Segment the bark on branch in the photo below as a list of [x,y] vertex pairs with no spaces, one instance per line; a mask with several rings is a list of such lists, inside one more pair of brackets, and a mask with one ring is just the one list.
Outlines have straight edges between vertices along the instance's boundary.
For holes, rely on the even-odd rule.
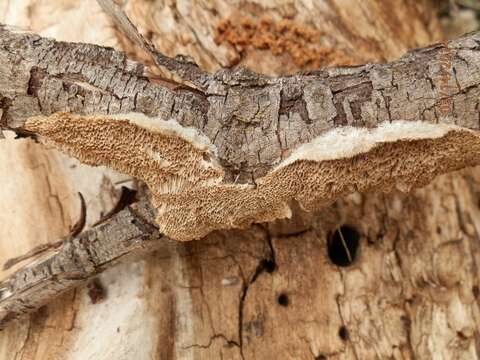
[[475,33],[456,40],[412,51],[393,63],[327,69],[313,73],[273,78],[253,73],[245,69],[221,70],[212,76],[205,92],[153,82],[143,75],[144,67],[126,58],[123,53],[94,45],[59,42],[33,34],[21,33],[2,27],[0,31],[0,101],[3,127],[25,132],[25,122],[30,117],[64,111],[81,115],[93,115],[137,112],[166,119],[174,119],[183,126],[190,126],[200,130],[216,146],[218,158],[225,171],[225,180],[240,183],[251,183],[271,170],[292,150],[333,128],[348,125],[356,127],[377,127],[380,123],[407,120],[452,124],[475,130],[479,130],[478,103],[480,76],[480,33]]
[[[61,244],[38,255],[35,259],[19,269],[14,274],[4,281],[0,282],[0,329],[9,321],[21,315],[34,311],[64,292],[77,286],[93,276],[111,266],[119,259],[137,252],[142,249],[151,249],[158,245],[158,239],[162,238],[157,229],[152,223],[152,210],[146,201],[126,208],[115,215],[107,222],[76,236],[67,237]],[[172,242],[165,238],[162,244],[167,246]]]

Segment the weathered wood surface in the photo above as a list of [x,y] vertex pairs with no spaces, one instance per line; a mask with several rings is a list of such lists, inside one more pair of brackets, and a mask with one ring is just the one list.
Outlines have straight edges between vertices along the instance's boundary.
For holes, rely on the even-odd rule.
[[[265,226],[254,226],[247,230],[214,233],[200,242],[181,244],[133,263],[122,264],[107,271],[100,278],[105,287],[104,300],[95,305],[85,286],[69,293],[24,321],[10,324],[0,335],[0,357],[8,359],[106,359],[233,358],[304,358],[308,359],[415,358],[455,358],[474,359],[478,357],[478,217],[478,175],[474,169],[441,177],[430,185],[407,196],[399,193],[352,195],[315,214],[307,214],[297,211],[294,219]],[[347,54],[355,54],[362,62],[397,58],[407,48],[431,43],[438,35],[432,11],[426,2],[395,1],[387,11],[377,1],[321,1],[309,8],[302,2],[292,5],[264,4],[262,9],[276,21],[283,18],[303,24],[306,16],[314,28],[325,30],[342,45]],[[255,20],[260,4],[196,4],[181,1],[174,4],[158,2],[128,2],[127,8],[135,23],[144,25],[144,34],[151,30],[158,49],[174,56],[179,45],[206,69],[212,70],[232,55],[259,72],[291,71],[299,66],[285,54],[275,57],[272,50],[248,45],[239,50],[225,43],[215,46],[213,25],[228,14],[242,11]],[[328,235],[344,222],[359,232],[359,250],[351,267],[338,267],[332,263],[327,250]],[[95,13],[95,6],[87,1],[83,4],[65,6],[58,27],[80,13]],[[77,188],[62,191],[63,206],[71,207],[69,214],[74,224],[78,209]],[[32,204],[28,199],[18,205],[5,194],[6,204],[20,214]],[[41,14],[48,5],[39,2],[30,8],[30,16]],[[59,31],[54,37],[72,41],[72,31]],[[121,37],[119,42],[132,54],[132,48]],[[7,141],[11,149],[25,141]],[[78,41],[91,35],[87,31],[76,36]],[[86,169],[74,179],[88,178]],[[46,172],[51,175],[51,170],[68,171],[60,165]],[[324,21],[327,15],[344,21]],[[340,25],[348,26],[349,31],[337,31]],[[97,212],[97,206],[90,206],[91,216]],[[38,151],[40,145],[34,145],[30,155]],[[249,182],[250,176],[244,175],[242,182]],[[26,215],[23,223],[33,225]],[[50,241],[59,239],[52,231]],[[32,235],[21,238],[34,242]],[[10,222],[2,217],[2,227]],[[54,223],[54,216],[43,221]],[[92,183],[91,192],[99,191]],[[384,14],[396,14],[394,19]],[[55,31],[47,27],[50,36]]]

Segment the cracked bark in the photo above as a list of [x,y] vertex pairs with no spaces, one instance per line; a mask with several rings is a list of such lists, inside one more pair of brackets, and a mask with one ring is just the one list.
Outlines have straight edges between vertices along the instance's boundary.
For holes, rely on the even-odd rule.
[[[472,169],[441,177],[413,194],[353,194],[314,214],[296,210],[294,218],[259,227],[213,233],[200,242],[167,246],[140,260],[122,263],[100,275],[107,294],[103,303],[92,305],[85,287],[68,293],[25,320],[10,324],[0,334],[0,357],[23,359],[128,358],[132,354],[141,359],[290,358],[322,359],[389,358],[478,358],[478,218],[478,170]],[[266,174],[289,150],[331,127],[353,119],[356,126],[374,126],[383,121],[403,119],[454,122],[477,131],[476,83],[471,87],[464,81],[476,81],[475,66],[466,71],[443,44],[427,53],[417,52],[401,60],[392,76],[381,77],[381,87],[376,89],[369,69],[349,69],[346,74],[314,74],[297,78],[310,79],[329,100],[320,118],[310,118],[308,84],[302,81],[292,94],[274,89],[275,83],[249,88],[247,79],[237,86],[218,78],[226,94],[203,94],[148,81],[140,76],[141,69],[111,55],[110,49],[103,54],[108,61],[85,65],[79,73],[91,74],[84,78],[71,78],[71,72],[29,64],[17,93],[40,100],[38,111],[46,114],[67,108],[80,113],[117,111],[134,108],[152,114],[177,117],[182,124],[199,127],[216,142],[230,181],[251,182]],[[389,5],[396,9],[386,13],[376,1],[355,2],[348,8],[356,14],[341,15],[345,3],[326,1],[307,11],[300,5],[261,9],[274,18],[308,19],[318,28],[331,31],[345,50],[359,48],[355,55],[363,62],[397,58],[406,48],[433,43],[435,28],[424,19],[433,18],[428,3],[401,1]],[[205,26],[228,16],[227,11],[254,14],[259,11],[258,4],[220,6],[192,5],[178,0],[175,5],[156,2],[129,2],[126,7],[145,35],[151,29],[158,49],[174,57],[177,45],[209,70],[236,57],[229,44],[214,45],[212,29]],[[70,187],[53,182],[48,192],[38,176],[36,188],[48,194],[55,190],[50,206],[55,215],[44,219],[43,223],[54,224],[63,205],[63,224],[45,234],[49,241],[56,241],[78,218],[77,190],[86,195],[88,224],[94,223],[117,204],[114,196],[102,206],[91,204],[96,195],[111,192],[109,186],[80,188],[80,179],[103,173],[101,169],[87,169],[76,163],[81,172],[70,175],[67,170],[71,164],[63,160],[54,166],[52,159],[60,156],[48,152],[49,165],[39,168],[53,179],[63,179]],[[327,251],[328,234],[345,222],[360,232],[360,249],[353,265],[343,268],[333,265]],[[240,60],[261,72],[295,68],[294,62],[273,66],[269,50],[247,49]],[[3,118],[9,126],[18,126],[31,109],[20,101]],[[77,84],[77,93],[93,105],[86,106],[64,91]],[[426,58],[433,67],[415,68],[409,60]],[[180,34],[196,34],[200,45],[182,42]],[[154,20],[159,13],[174,24],[161,29]],[[24,209],[5,192],[2,198],[11,208]],[[248,104],[225,114],[213,113],[233,104]],[[29,66],[37,66],[31,83],[32,95],[28,94]],[[1,145],[15,148],[31,142],[22,140]],[[17,165],[11,175],[19,183],[23,177]],[[261,148],[268,145],[276,149],[266,158]],[[42,2],[31,5],[33,14],[42,12]],[[279,305],[278,298],[284,293],[288,298],[288,306]],[[349,331],[347,341],[338,334],[342,325]],[[40,91],[50,84],[56,85],[54,94]],[[455,66],[462,93],[450,72]],[[71,59],[62,54],[48,53],[45,57]],[[385,13],[408,19],[400,24]],[[1,222],[3,230],[14,219],[10,216]],[[22,220],[32,228],[42,221]],[[31,146],[30,155],[40,151],[40,145]],[[138,95],[145,90],[154,101]],[[367,97],[370,92],[378,95],[376,102]],[[260,107],[268,114],[259,121]],[[333,23],[336,31],[321,27]],[[183,22],[191,17],[190,31]],[[262,132],[249,134],[247,129],[258,129]],[[35,239],[35,234],[15,238]],[[285,106],[280,113],[280,99],[284,99]],[[257,144],[262,133],[270,135]],[[35,204],[26,198],[22,206]],[[338,21],[325,21],[325,14]],[[10,247],[0,242],[6,254]],[[371,22],[372,16],[386,21]],[[18,155],[10,156],[22,165]],[[39,166],[32,160],[31,169]]]
[[122,53],[92,45],[57,42],[30,34],[13,32],[3,26],[0,37],[3,50],[0,54],[0,62],[4,87],[0,93],[3,113],[2,118],[3,127],[25,133],[25,122],[29,117],[63,111],[84,115],[126,113],[133,111],[177,120],[180,124],[200,129],[218,149],[218,159],[226,171],[226,180],[239,183],[251,182],[267,173],[294,149],[332,128],[346,125],[372,128],[386,121],[407,120],[419,120],[427,122],[451,124],[474,130],[479,130],[477,103],[480,79],[477,75],[480,65],[478,61],[480,35],[475,33],[462,38],[412,51],[392,63],[330,69],[304,74],[276,77],[266,77],[241,68],[237,70],[219,70],[206,84],[205,93],[181,86],[174,88],[161,83],[149,81],[144,75],[144,66],[127,59]]

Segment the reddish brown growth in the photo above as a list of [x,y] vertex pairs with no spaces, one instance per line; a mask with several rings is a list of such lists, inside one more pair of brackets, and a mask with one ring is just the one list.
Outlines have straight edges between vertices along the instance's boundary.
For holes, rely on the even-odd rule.
[[249,47],[265,50],[269,50],[276,55],[289,54],[297,67],[302,68],[319,68],[324,66],[343,65],[352,65],[352,60],[341,51],[333,48],[321,45],[321,41],[323,34],[318,30],[312,27],[301,25],[291,20],[285,19],[278,21],[265,17],[258,19],[253,19],[249,17],[245,17],[235,18],[231,17],[221,21],[217,24],[215,42],[219,44],[227,42],[233,46],[240,54],[244,54]]

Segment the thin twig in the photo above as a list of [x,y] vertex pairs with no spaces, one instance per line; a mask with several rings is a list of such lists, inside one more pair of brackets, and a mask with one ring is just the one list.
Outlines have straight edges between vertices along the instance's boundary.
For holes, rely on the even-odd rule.
[[78,193],[80,200],[80,215],[78,220],[71,229],[70,232],[70,236],[75,236],[79,234],[84,229],[86,222],[86,205],[85,200],[83,196],[79,191]]
[[92,226],[96,226],[108,220],[114,215],[125,208],[125,207],[130,205],[137,201],[136,196],[136,191],[128,188],[122,185],[121,190],[121,194],[119,199],[113,208],[104,215],[96,222]]
[[205,90],[210,77],[209,73],[202,70],[198,66],[192,59],[182,56],[178,56],[174,58],[169,57],[157,51],[152,43],[143,37],[122,9],[113,0],[96,0],[102,8],[112,19],[115,23],[128,38],[149,54],[157,66],[166,68],[170,72],[177,75],[182,79],[191,83],[200,90]]
[[[20,256],[13,258],[9,259],[4,263],[3,268],[4,271],[9,269],[15,265],[21,262],[36,256],[49,250],[60,247],[63,243],[63,240],[53,242],[39,245],[35,247],[26,253]],[[80,215],[79,219],[71,229],[69,236],[74,237],[81,233],[86,223],[86,205],[85,200],[82,194],[79,191],[78,193],[80,200]]]

